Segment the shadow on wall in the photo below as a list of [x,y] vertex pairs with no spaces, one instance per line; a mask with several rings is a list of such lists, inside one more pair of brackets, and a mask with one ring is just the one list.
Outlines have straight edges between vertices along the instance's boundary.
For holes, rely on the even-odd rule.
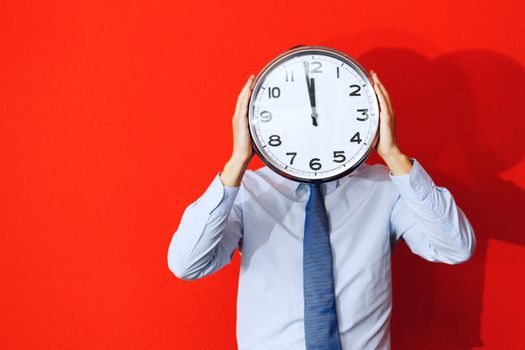
[[394,288],[394,307],[392,323],[392,345],[394,349],[467,349],[483,345],[480,336],[480,326],[486,257],[489,238],[520,245],[525,245],[525,222],[521,218],[525,201],[525,192],[510,182],[501,180],[499,175],[525,158],[525,140],[521,113],[525,110],[525,99],[522,95],[525,87],[525,76],[523,68],[509,57],[489,51],[471,50],[453,52],[431,60],[412,50],[377,48],[357,58],[366,68],[376,70],[390,93],[394,109],[398,118],[398,137],[401,149],[419,160],[431,175],[436,185],[448,188],[473,225],[478,242],[474,257],[464,265],[451,266],[427,262],[412,254],[404,244],[398,244],[393,260]]

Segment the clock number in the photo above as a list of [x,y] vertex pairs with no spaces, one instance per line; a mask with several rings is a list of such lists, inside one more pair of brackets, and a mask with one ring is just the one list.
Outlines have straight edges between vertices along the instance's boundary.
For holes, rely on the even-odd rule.
[[361,112],[362,115],[366,117],[363,118],[357,117],[357,120],[360,121],[364,121],[368,120],[369,116],[367,112],[368,112],[368,109],[357,109],[357,112]]
[[350,92],[349,96],[361,96],[360,93],[361,88],[360,85],[354,84],[349,86],[351,87],[349,88],[354,88],[355,90],[351,92]]
[[[310,62],[306,61],[304,61],[303,64],[305,68],[305,72],[308,72],[308,74],[313,73],[322,73],[321,67],[322,69],[322,63],[317,61]],[[313,65],[317,66],[315,68],[311,68],[311,66],[315,66]]]
[[277,87],[269,87],[268,89],[269,99],[274,98],[279,98],[281,93],[279,88]]
[[357,142],[359,145],[362,141],[362,139],[360,138],[360,134],[359,132],[355,132],[357,133],[351,138],[350,142]]
[[269,138],[269,145],[274,147],[279,146],[282,144],[281,140],[279,135],[271,135]]
[[292,70],[285,70],[285,80],[286,82],[291,81],[293,82],[294,80],[294,71]]
[[316,67],[312,69],[311,69],[310,73],[322,73],[321,68],[322,68],[322,64],[321,62],[313,61],[315,62],[311,62],[311,66],[316,65]]
[[295,157],[297,154],[297,152],[287,152],[286,155],[292,155],[292,157],[290,161],[291,166],[292,165]]
[[334,151],[333,154],[334,158],[333,161],[337,163],[341,163],[345,161],[346,159],[345,154],[344,156],[344,151]]
[[339,68],[340,70],[339,66],[337,67],[336,68],[336,72],[338,80],[340,77],[340,73]]
[[321,169],[322,166],[320,162],[319,163],[320,159],[318,158],[314,158],[310,161],[309,165],[312,170],[317,170]]
[[260,118],[261,122],[267,122],[271,121],[272,117],[272,113],[268,111],[262,111],[260,114]]

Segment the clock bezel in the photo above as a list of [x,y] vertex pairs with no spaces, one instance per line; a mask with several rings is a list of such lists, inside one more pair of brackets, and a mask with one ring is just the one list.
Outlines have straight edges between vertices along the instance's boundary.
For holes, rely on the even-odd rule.
[[[273,171],[286,178],[297,182],[306,183],[320,183],[329,182],[346,176],[352,172],[365,162],[375,148],[378,141],[379,133],[379,114],[377,117],[377,124],[374,132],[375,134],[366,151],[353,166],[338,174],[317,179],[305,178],[287,173],[269,159],[262,150],[254,131],[252,120],[254,116],[254,102],[265,78],[274,68],[283,62],[291,59],[296,56],[311,55],[321,54],[334,57],[353,67],[356,72],[367,82],[369,86],[372,86],[370,73],[356,60],[344,52],[324,46],[300,46],[291,49],[277,56],[264,66],[252,83],[252,92],[249,103],[248,116],[249,130],[251,138],[252,147],[254,151],[263,162]],[[377,96],[374,92],[372,99],[376,112],[380,112],[378,100]]]

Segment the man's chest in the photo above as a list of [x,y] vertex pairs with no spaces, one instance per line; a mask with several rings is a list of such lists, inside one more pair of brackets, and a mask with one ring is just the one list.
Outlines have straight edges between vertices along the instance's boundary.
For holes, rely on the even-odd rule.
[[[380,258],[390,253],[390,215],[394,200],[393,196],[385,195],[384,190],[380,188],[338,188],[324,198],[330,227],[330,238],[333,251],[335,265],[341,267],[345,266],[354,259],[359,259],[360,263]],[[261,259],[267,264],[270,259],[278,265],[295,265],[302,264],[302,250],[307,194],[297,198],[291,198],[277,191],[253,194],[243,204],[243,232],[242,255],[244,260]]]

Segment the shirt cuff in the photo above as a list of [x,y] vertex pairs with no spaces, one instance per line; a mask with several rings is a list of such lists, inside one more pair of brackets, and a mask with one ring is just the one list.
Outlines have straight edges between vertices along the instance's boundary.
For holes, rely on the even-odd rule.
[[220,179],[221,172],[218,172],[207,189],[202,197],[207,199],[204,201],[207,212],[210,213],[215,209],[223,202],[231,202],[232,204],[240,187],[225,186]]
[[401,175],[393,175],[390,171],[390,178],[394,183],[402,197],[408,200],[424,200],[431,192],[434,184],[431,178],[416,159],[410,158],[412,165],[411,171],[407,174]]

